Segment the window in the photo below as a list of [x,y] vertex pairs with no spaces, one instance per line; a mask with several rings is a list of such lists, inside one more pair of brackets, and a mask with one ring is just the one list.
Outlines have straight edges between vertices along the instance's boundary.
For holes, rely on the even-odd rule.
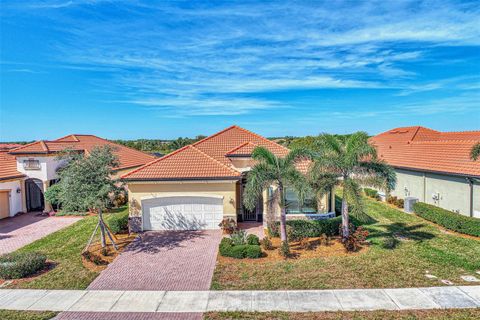
[[41,169],[40,162],[39,160],[33,159],[28,159],[23,161],[23,168],[26,170],[39,170]]
[[306,198],[302,206],[299,205],[298,197],[294,190],[287,187],[285,192],[286,208],[286,214],[309,213],[317,213],[317,207],[315,197],[316,196],[312,195]]

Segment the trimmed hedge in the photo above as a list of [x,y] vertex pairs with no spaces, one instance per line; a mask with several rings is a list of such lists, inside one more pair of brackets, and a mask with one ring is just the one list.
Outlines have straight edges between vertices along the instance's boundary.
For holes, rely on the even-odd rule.
[[13,253],[7,254],[0,256],[0,278],[5,279],[17,279],[26,277],[36,273],[46,267],[46,256],[40,253],[36,252],[25,252],[23,253]]
[[223,238],[219,246],[219,251],[222,256],[236,258],[236,259],[251,258],[253,259],[261,257],[262,253],[261,249],[259,245],[252,245],[248,244],[242,245],[234,245],[232,239],[228,238]]
[[114,234],[117,234],[123,232],[127,232],[128,230],[128,221],[129,215],[128,210],[127,212],[123,212],[115,214],[109,217],[108,222],[110,229]]
[[419,216],[429,221],[433,222],[453,231],[469,235],[476,236],[480,237],[480,219],[471,217],[464,216],[460,214],[432,205],[420,202],[414,203],[414,212]]
[[252,245],[260,245],[260,241],[258,237],[259,236],[257,236],[253,234],[249,234],[246,239],[247,244]]
[[[341,216],[339,216],[334,218],[322,220],[287,220],[287,226],[290,226],[292,235],[299,239],[309,237],[318,237],[324,234],[329,236],[338,235],[339,231],[339,227],[341,224]],[[269,234],[274,237],[279,237],[279,221],[276,222],[277,228],[269,228]]]
[[378,191],[370,188],[364,188],[363,190],[366,195],[371,198],[378,199],[379,199],[379,196]]

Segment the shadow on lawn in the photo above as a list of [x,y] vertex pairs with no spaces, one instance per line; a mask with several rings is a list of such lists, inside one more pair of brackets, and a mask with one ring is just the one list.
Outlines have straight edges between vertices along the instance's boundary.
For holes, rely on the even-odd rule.
[[429,232],[419,230],[427,225],[423,224],[408,225],[402,222],[398,222],[393,224],[383,225],[377,226],[385,230],[379,231],[376,230],[370,231],[370,234],[368,238],[384,238],[382,245],[383,249],[394,249],[398,246],[400,242],[405,241],[415,241],[420,242],[431,239],[435,237],[435,235]]

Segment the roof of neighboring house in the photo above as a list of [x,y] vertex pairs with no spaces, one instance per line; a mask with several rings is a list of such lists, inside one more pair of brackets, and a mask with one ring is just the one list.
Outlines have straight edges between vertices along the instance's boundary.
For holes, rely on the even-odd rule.
[[12,149],[22,146],[21,144],[13,143],[0,143],[0,151],[3,151]]
[[0,181],[4,180],[19,178],[26,176],[18,171],[17,170],[17,163],[15,157],[9,154],[5,151],[0,151]]
[[93,135],[72,134],[52,141],[41,140],[10,150],[9,153],[13,155],[49,154],[53,154],[67,149],[72,150],[78,150],[84,152],[88,152],[97,146],[110,145],[115,148],[114,152],[119,158],[120,165],[117,169],[123,169],[140,166],[152,161],[156,157],[145,153],[107,140]]
[[472,161],[470,158],[470,151],[474,144],[480,141],[480,131],[450,132],[442,132],[419,126],[405,127],[393,129],[373,137],[369,140],[377,147],[378,156],[394,167],[416,169],[416,170],[446,173],[457,175],[480,177],[480,161]]
[[211,179],[232,178],[237,179],[241,177],[241,172],[235,169],[229,156],[235,155],[250,155],[255,146],[263,146],[278,156],[285,156],[290,150],[278,144],[238,126],[232,126],[197,142],[173,152],[161,158],[155,160],[122,176],[122,178],[129,180],[171,180],[194,179]]

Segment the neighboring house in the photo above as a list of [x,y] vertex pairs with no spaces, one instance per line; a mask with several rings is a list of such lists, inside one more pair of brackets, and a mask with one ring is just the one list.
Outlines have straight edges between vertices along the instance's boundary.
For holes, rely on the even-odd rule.
[[97,146],[111,145],[115,148],[114,153],[119,157],[120,165],[115,171],[117,176],[124,174],[155,159],[155,157],[150,155],[109,141],[92,135],[80,135],[76,134],[67,136],[51,141],[38,141],[0,152],[0,199],[1,217],[15,216],[18,212],[47,211],[51,208],[44,202],[44,191],[57,181],[57,168],[62,164],[57,158],[59,152],[66,150],[72,150],[87,153]]
[[[251,154],[256,146],[265,147],[278,156],[285,156],[290,150],[274,142],[237,126],[233,126],[204,139],[168,154],[122,176],[128,185],[130,206],[130,224],[133,231],[154,230],[167,230],[218,229],[223,218],[231,218],[238,221],[262,221],[279,214],[278,207],[270,201],[271,189],[265,190],[255,209],[250,211],[244,208],[242,197],[246,181],[245,176],[252,166]],[[290,204],[287,214],[296,216],[307,215],[304,213],[328,213],[334,211],[334,200],[331,194],[319,199],[315,205],[311,202],[300,207],[293,191],[287,190],[286,196]],[[298,169],[307,170],[304,162]]]
[[473,145],[480,141],[480,131],[452,132],[441,132],[418,126],[392,129],[369,139],[377,148],[379,157],[394,167],[397,174],[397,183],[392,195],[402,198],[409,196],[417,198],[421,201],[454,211],[467,216],[480,217],[480,162],[475,162],[470,159],[470,151]]

